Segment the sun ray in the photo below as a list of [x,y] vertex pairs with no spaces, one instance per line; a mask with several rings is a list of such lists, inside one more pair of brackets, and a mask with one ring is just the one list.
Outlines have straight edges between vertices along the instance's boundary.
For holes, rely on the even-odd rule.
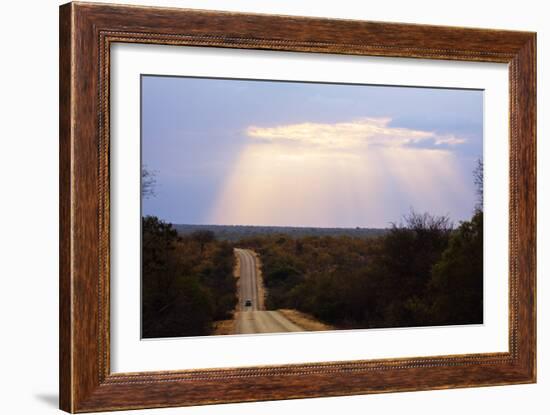
[[[273,127],[250,127],[246,130],[251,142],[243,149],[208,216],[211,223],[292,226],[387,226],[390,221],[397,221],[405,212],[401,212],[404,204],[419,210],[434,211],[447,215],[450,206],[465,203],[460,200],[466,189],[463,178],[459,175],[455,155],[441,145],[454,146],[465,142],[461,137],[435,135],[434,132],[390,127],[391,118],[363,118],[355,121],[330,124],[303,123]],[[417,143],[427,141],[429,146],[416,147]]]

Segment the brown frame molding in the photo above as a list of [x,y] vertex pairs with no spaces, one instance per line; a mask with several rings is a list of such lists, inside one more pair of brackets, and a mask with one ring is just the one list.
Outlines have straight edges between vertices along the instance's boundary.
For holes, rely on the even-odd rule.
[[[70,3],[60,8],[60,408],[69,412],[82,412],[327,396],[524,383],[536,382],[536,33],[282,16],[81,3]],[[479,354],[238,368],[114,374],[110,372],[109,307],[109,70],[110,45],[114,42],[123,42],[274,50],[509,63],[510,71],[510,314],[509,353]]]

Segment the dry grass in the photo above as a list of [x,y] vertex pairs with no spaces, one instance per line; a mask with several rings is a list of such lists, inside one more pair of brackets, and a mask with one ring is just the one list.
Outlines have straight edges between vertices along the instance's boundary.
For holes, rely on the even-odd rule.
[[317,320],[312,316],[293,309],[280,309],[279,311],[282,315],[295,324],[301,327],[307,331],[320,331],[333,330],[336,329],[332,326],[321,322]]
[[226,320],[216,321],[214,324],[214,331],[213,329],[212,335],[226,335],[235,334],[235,328],[236,320],[234,319],[229,319],[231,320]]

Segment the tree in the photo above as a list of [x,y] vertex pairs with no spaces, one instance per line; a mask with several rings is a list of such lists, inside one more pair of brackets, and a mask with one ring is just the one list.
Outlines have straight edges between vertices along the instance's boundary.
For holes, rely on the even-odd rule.
[[216,238],[214,232],[209,230],[198,230],[190,234],[190,237],[194,240],[199,243],[200,247],[200,249],[201,255],[204,251],[204,247],[205,249],[206,244],[213,242]]
[[181,241],[175,229],[169,224],[164,222],[153,216],[147,216],[142,219],[142,333],[144,338],[161,337],[171,337],[181,335],[202,335],[210,333],[213,311],[211,295],[207,288],[200,284],[199,280],[189,267],[184,265],[181,257],[176,250]]
[[397,225],[393,223],[390,231],[383,239],[378,255],[374,258],[372,269],[376,276],[380,281],[380,301],[385,303],[377,308],[384,308],[381,313],[383,321],[379,322],[378,326],[390,327],[395,326],[404,326],[425,325],[429,323],[422,307],[417,306],[426,301],[426,291],[431,278],[432,268],[437,262],[448,245],[449,239],[453,229],[452,224],[447,216],[432,216],[427,213],[422,214],[411,211],[409,215],[404,217],[404,223]]
[[155,337],[163,332],[166,328],[166,322],[170,317],[172,308],[176,301],[175,288],[177,281],[175,275],[178,269],[178,265],[173,254],[177,237],[176,231],[168,224],[151,215],[142,219],[142,311],[143,318],[142,325],[143,332],[145,337]]
[[470,221],[464,221],[450,239],[449,246],[444,252],[440,261],[433,267],[430,287],[434,300],[433,313],[441,324],[470,324],[483,322],[483,213],[479,210]]
[[483,211],[483,191],[484,167],[483,162],[480,157],[477,161],[475,169],[473,171],[474,183],[476,187],[477,202],[475,207],[476,211]]
[[156,196],[155,190],[156,180],[156,171],[148,170],[146,166],[142,164],[141,175],[141,194],[144,199],[147,199]]

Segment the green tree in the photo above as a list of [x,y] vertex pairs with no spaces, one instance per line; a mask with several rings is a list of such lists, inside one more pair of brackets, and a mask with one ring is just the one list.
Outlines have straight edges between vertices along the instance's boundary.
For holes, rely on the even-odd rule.
[[470,221],[464,221],[450,239],[449,247],[444,252],[441,259],[433,268],[430,287],[435,299],[433,306],[433,315],[437,317],[439,322],[443,324],[470,324],[483,322],[483,213],[479,210]]
[[236,286],[233,271],[235,259],[232,246],[226,242],[218,241],[209,233],[180,237],[172,225],[152,216],[142,218],[142,335],[147,338],[204,335],[210,334],[215,320],[230,318],[236,301]]
[[378,254],[375,258],[372,268],[378,282],[379,296],[381,304],[376,308],[383,309],[381,313],[382,320],[376,324],[387,327],[396,326],[404,326],[425,325],[430,323],[417,305],[424,301],[426,290],[430,281],[432,268],[447,247],[452,230],[452,224],[447,216],[432,216],[426,213],[422,214],[411,211],[400,225],[393,224],[391,230],[383,239]]

